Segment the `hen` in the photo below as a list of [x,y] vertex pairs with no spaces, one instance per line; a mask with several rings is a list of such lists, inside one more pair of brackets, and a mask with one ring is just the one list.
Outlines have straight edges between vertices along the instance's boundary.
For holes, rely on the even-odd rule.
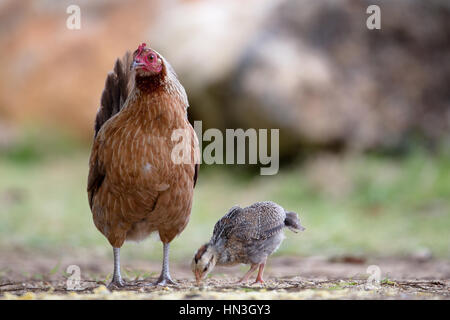
[[143,44],[132,54],[128,51],[123,58],[116,61],[113,72],[108,74],[95,122],[95,134],[90,159],[87,191],[94,222],[97,228],[108,240],[113,247],[114,259],[114,275],[110,285],[120,287],[124,285],[120,270],[120,249],[125,240],[140,240],[157,231],[163,244],[163,264],[161,274],[156,284],[174,284],[169,274],[169,243],[183,231],[189,221],[195,184],[198,172],[198,141],[195,133],[187,118],[188,99],[184,89],[171,66],[160,54]]
[[295,232],[304,230],[300,223],[297,213],[292,212],[288,212],[276,203],[270,201],[258,202],[245,208],[241,208],[237,206],[231,208],[229,212],[216,223],[211,240],[200,248],[195,255],[192,261],[191,267],[198,283],[203,279],[211,272],[215,265],[233,265],[239,263],[250,264],[251,268],[239,282],[246,282],[259,265],[259,271],[255,282],[264,283],[263,277],[263,272],[268,256],[277,250],[284,238],[283,229],[286,227]]

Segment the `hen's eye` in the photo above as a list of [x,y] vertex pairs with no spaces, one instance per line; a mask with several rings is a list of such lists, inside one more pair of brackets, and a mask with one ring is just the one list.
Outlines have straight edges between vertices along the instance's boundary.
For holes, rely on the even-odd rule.
[[152,53],[149,57],[150,60],[153,60],[154,59],[154,55]]
[[207,271],[207,267],[206,266],[203,270],[203,272],[206,272]]

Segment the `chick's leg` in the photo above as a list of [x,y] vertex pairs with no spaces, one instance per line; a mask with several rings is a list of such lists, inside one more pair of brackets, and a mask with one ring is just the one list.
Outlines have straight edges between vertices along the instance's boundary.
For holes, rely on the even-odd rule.
[[238,283],[242,283],[247,282],[252,273],[255,271],[258,266],[258,264],[252,264],[249,271],[244,275],[242,279],[239,280]]
[[113,278],[111,282],[108,286],[110,288],[119,287],[123,287],[124,283],[121,276],[120,265],[120,248],[113,248],[114,260],[114,271]]
[[164,243],[163,246],[163,263],[161,275],[155,284],[158,285],[164,286],[170,284],[175,285],[176,283],[171,278],[169,270],[169,250],[170,244],[168,243]]
[[265,265],[265,262],[259,265],[259,269],[257,277],[255,281],[255,283],[259,283],[263,284],[265,283],[263,279],[263,273]]

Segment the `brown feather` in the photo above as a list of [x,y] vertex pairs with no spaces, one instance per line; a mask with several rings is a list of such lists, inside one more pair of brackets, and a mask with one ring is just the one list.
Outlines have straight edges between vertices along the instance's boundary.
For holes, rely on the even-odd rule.
[[129,51],[121,59],[117,59],[113,71],[108,73],[105,83],[105,87],[102,94],[101,99],[100,107],[97,113],[95,123],[95,136],[97,135],[99,130],[105,122],[120,111],[124,104],[129,94],[130,89],[133,85],[133,73],[130,69],[132,57]]
[[[152,232],[158,232],[162,241],[166,243],[182,232],[189,220],[192,204],[193,190],[198,170],[197,166],[194,162],[186,164],[176,164],[171,161],[171,153],[176,143],[170,139],[175,128],[189,131],[192,138],[196,140],[196,135],[186,116],[187,98],[184,89],[178,81],[165,60],[163,71],[157,78],[148,79],[136,77],[135,84],[128,95],[127,87],[130,83],[128,70],[129,53],[125,58],[116,62],[114,73],[109,73],[102,97],[102,105],[96,118],[96,134],[92,149],[88,182],[88,194],[95,225],[105,236],[114,247],[120,247],[125,240],[140,240]],[[192,156],[198,151],[198,143],[192,143],[189,147]]]

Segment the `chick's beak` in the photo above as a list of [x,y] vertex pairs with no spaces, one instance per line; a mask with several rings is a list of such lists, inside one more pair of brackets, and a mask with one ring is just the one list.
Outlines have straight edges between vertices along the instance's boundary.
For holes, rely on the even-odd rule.
[[196,281],[198,286],[201,282],[201,275],[200,271],[196,270],[195,273]]

